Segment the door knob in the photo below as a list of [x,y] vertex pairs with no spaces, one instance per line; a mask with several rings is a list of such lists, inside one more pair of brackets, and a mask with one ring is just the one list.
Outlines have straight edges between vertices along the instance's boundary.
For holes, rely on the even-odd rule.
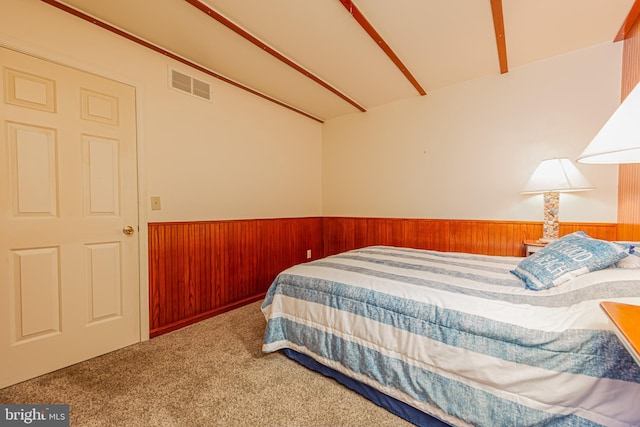
[[130,235],[134,233],[134,228],[131,226],[127,226],[123,228],[123,233],[127,235]]

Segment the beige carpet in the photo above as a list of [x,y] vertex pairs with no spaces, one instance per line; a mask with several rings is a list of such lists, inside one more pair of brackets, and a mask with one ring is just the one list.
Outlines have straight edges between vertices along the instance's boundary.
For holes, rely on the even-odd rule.
[[17,385],[0,390],[0,403],[70,403],[72,426],[407,426],[411,425],[334,381],[307,369],[278,353],[265,355],[260,352],[265,323],[258,302],[173,332]]

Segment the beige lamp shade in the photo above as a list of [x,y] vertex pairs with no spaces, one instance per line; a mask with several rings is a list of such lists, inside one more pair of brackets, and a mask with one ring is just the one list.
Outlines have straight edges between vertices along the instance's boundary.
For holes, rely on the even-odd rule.
[[594,188],[572,162],[567,158],[555,158],[544,160],[540,163],[521,192],[523,194],[528,194],[550,192],[568,192],[594,190]]
[[581,163],[607,164],[640,163],[640,84],[638,84],[628,95],[600,130],[578,158],[577,161]]

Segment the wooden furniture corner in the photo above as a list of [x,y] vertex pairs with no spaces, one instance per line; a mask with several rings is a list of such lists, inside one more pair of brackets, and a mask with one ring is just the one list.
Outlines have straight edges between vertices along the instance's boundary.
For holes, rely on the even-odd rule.
[[614,327],[616,334],[639,366],[640,364],[640,306],[620,303],[602,301],[600,306],[607,316]]
[[538,240],[524,240],[525,252],[526,256],[528,256],[535,252],[539,251],[541,249],[548,244],[546,243],[548,242],[542,242]]

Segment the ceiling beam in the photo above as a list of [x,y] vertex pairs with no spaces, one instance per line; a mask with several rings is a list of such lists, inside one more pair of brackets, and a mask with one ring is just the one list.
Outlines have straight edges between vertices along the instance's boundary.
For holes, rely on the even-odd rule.
[[216,11],[198,0],[184,0],[226,27],[272,56],[289,66],[307,77],[333,93],[362,112],[366,112],[365,108],[361,106],[349,97],[315,75],[289,59],[273,48],[246,31]]
[[502,7],[502,0],[491,0],[491,6],[493,18],[495,35],[496,39],[499,63],[500,73],[504,74],[508,72],[507,52],[506,47],[503,12]]
[[89,22],[97,26],[129,40],[165,56],[197,70],[203,73],[262,98],[323,124],[323,120],[308,113],[257,91],[212,71],[202,66],[177,55],[149,42],[95,18],[56,0],[41,0],[41,1],[79,18]]
[[640,0],[636,0],[632,6],[615,39],[614,38],[614,42],[625,40],[627,36],[640,15]]
[[392,61],[396,66],[411,83],[420,95],[426,95],[426,91],[422,88],[420,84],[401,61],[382,37],[374,28],[371,23],[367,20],[357,7],[353,4],[352,0],[339,0],[351,15],[361,26]]

